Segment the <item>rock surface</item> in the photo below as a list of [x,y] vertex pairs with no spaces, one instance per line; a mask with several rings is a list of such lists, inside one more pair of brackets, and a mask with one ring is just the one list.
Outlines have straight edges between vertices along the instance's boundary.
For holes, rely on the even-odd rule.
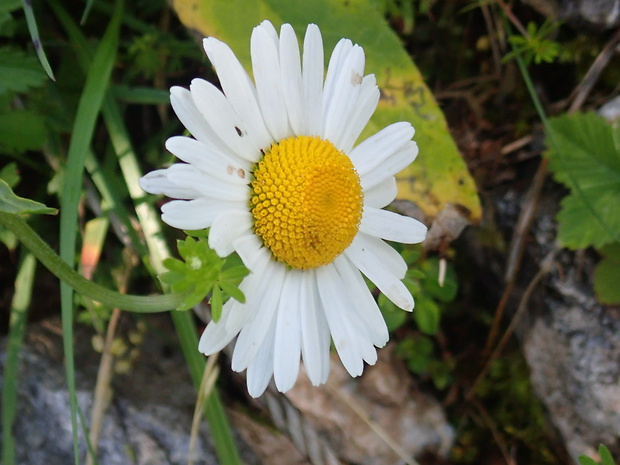
[[[99,446],[98,463],[102,465],[187,465],[190,457],[189,445],[193,411],[196,396],[179,350],[170,350],[162,340],[148,336],[141,348],[141,356],[131,370],[131,375],[117,375],[113,383],[114,395],[103,422]],[[20,358],[17,414],[14,429],[17,463],[21,465],[62,464],[74,463],[69,402],[65,379],[59,323],[49,321],[42,325],[30,325]],[[76,377],[79,405],[85,416],[89,419],[99,358],[90,345],[90,333],[80,330],[76,336]],[[207,427],[203,423],[196,446],[193,464],[198,465],[218,465]],[[244,463],[255,464],[259,462],[247,447],[241,447]],[[83,464],[86,451],[85,442],[80,433],[80,457]],[[3,366],[5,341],[1,342],[2,364]]]
[[317,388],[313,386],[303,372],[295,386],[286,395],[292,403],[324,438],[326,438],[343,461],[360,465],[395,465],[405,463],[403,457],[415,457],[427,452],[442,457],[446,456],[454,441],[454,430],[447,422],[443,408],[437,400],[419,390],[415,385],[403,362],[395,357],[392,345],[379,350],[377,365],[366,367],[363,375],[359,378],[351,378],[336,355],[332,354],[331,372],[327,384]]
[[546,16],[556,20],[567,21],[577,27],[584,27],[596,31],[600,31],[612,28],[620,23],[620,0],[524,0],[524,2],[536,9]]
[[[543,260],[555,251],[553,265],[538,284],[525,304],[525,312],[517,328],[523,352],[531,371],[531,381],[537,394],[547,408],[549,417],[559,433],[571,458],[577,465],[577,458],[581,453],[596,458],[599,445],[604,444],[611,450],[614,457],[620,457],[620,309],[602,305],[595,300],[590,279],[595,261],[595,256],[559,249],[555,242],[556,232],[555,216],[562,194],[559,188],[550,182],[539,204],[519,277],[508,312],[512,316],[524,297],[526,289],[538,271]],[[502,282],[503,259],[484,247],[468,232],[463,249],[476,264],[479,271],[492,283],[487,290],[499,299],[497,284]],[[513,230],[517,218],[519,202],[524,194],[511,189],[495,201],[496,219],[500,227],[509,233]]]

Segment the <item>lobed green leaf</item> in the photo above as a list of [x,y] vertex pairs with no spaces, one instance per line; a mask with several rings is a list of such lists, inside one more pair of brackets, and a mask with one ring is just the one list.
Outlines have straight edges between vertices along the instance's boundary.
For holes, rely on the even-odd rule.
[[603,118],[593,113],[560,116],[549,120],[550,127],[553,132],[553,141],[548,139],[549,166],[556,180],[567,186],[571,191],[569,195],[563,199],[557,218],[559,224],[558,231],[558,238],[563,245],[573,249],[585,248],[591,246],[599,248],[618,239],[620,228],[620,143],[620,127],[614,127]]

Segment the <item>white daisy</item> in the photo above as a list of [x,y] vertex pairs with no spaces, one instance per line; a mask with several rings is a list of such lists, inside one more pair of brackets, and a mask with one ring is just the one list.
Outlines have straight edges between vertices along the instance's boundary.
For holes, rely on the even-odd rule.
[[222,258],[236,250],[251,273],[240,283],[247,303],[229,299],[218,322],[210,322],[200,339],[199,350],[206,355],[219,351],[238,335],[232,359],[233,370],[247,370],[248,392],[255,397],[263,393],[273,375],[278,390],[285,392],[295,384],[301,359],[314,386],[327,381],[331,338],[346,370],[353,376],[361,375],[364,361],[373,365],[377,359],[376,348],[388,342],[388,331],[379,309],[364,280],[362,273],[399,307],[412,311],[415,301],[401,281],[408,267],[400,255],[383,240],[417,244],[424,239],[427,228],[416,220],[382,209],[396,197],[395,174],[409,165],[418,155],[412,126],[406,122],[393,124],[354,147],[355,142],[377,106],[379,94],[374,75],[364,75],[364,49],[343,38],[332,53],[324,81],[323,41],[318,26],[308,25],[301,56],[297,39],[289,23],[282,26],[279,37],[271,22],[265,21],[252,32],[251,51],[254,84],[229,47],[215,38],[204,38],[203,46],[220,79],[222,91],[203,79],[193,79],[189,90],[173,86],[170,101],[177,116],[194,137],[171,137],[165,147],[183,162],[148,174],[141,179],[142,189],[176,199],[162,206],[162,220],[175,228],[196,230],[210,227],[209,244]]

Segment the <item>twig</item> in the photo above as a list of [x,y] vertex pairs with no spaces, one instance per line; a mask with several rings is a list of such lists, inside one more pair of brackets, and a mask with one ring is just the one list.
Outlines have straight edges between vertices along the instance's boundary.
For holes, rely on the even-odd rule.
[[616,52],[616,47],[620,41],[620,28],[612,37],[596,58],[581,82],[573,92],[574,97],[573,101],[568,110],[569,114],[573,113],[581,108],[582,104],[590,93],[593,87],[600,77],[600,76],[609,63],[611,59]]
[[496,360],[502,352],[524,313],[532,293],[542,278],[551,268],[554,263],[555,257],[560,248],[556,245],[545,257],[541,263],[540,269],[528,285],[519,304],[516,312],[499,342],[493,351],[483,369],[479,374],[467,393],[465,397],[468,400],[472,400],[474,396],[476,388],[488,372],[494,360]]
[[547,173],[547,160],[545,157],[541,162],[535,175],[529,190],[523,202],[523,207],[517,222],[511,242],[506,270],[504,279],[506,286],[501,299],[495,311],[494,317],[486,344],[483,353],[483,358],[487,359],[495,342],[499,329],[506,305],[514,287],[518,272],[525,248],[526,240],[529,236],[529,232]]
[[205,403],[212,391],[219,375],[219,369],[216,364],[219,353],[216,353],[208,358],[198,392],[198,395],[193,415],[189,447],[189,452],[188,465],[193,465],[200,423],[203,415]]
[[367,424],[378,437],[382,440],[408,465],[419,465],[419,463],[404,450],[390,435],[383,427],[376,422],[372,420],[365,410],[353,399],[334,388],[329,383],[325,385],[327,390],[334,396],[337,397],[355,413],[362,421]]
[[507,465],[515,465],[515,461],[510,456],[507,448],[505,442],[499,433],[497,427],[495,423],[482,404],[478,401],[474,399],[473,402],[474,405],[478,411],[483,421],[487,426],[491,432],[492,435],[505,460]]

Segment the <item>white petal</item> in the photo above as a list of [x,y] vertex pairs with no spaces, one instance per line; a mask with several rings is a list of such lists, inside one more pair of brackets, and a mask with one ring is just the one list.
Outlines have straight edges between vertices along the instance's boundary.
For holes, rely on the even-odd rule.
[[280,81],[282,85],[283,96],[287,111],[290,125],[295,135],[301,135],[305,134],[304,114],[303,105],[303,89],[299,45],[294,31],[290,24],[285,24],[281,26],[279,47],[280,61]]
[[400,215],[396,213],[381,209],[365,206],[362,216],[360,227],[360,231],[373,236],[387,240],[409,244],[419,243],[423,241],[426,235],[427,227],[419,221],[407,216]]
[[415,132],[414,128],[407,122],[398,122],[387,127],[365,140],[352,150],[349,155],[360,176],[364,175],[383,163],[387,159],[400,150],[411,140]]
[[411,164],[416,158],[418,151],[417,144],[413,141],[409,141],[403,148],[388,158],[368,172],[364,174],[360,173],[360,182],[364,191],[365,191],[383,182],[387,179],[393,176]]
[[225,153],[219,150],[214,146],[209,146],[197,140],[188,137],[176,136],[168,139],[165,144],[166,148],[179,159],[194,166],[198,169],[218,178],[234,184],[247,184],[250,179],[250,171],[252,164],[235,155],[229,150]]
[[222,213],[215,218],[209,232],[209,246],[221,257],[227,256],[235,250],[232,242],[240,237],[246,235],[253,227],[252,214],[247,211],[237,210]]
[[274,337],[275,325],[271,325],[263,343],[258,350],[255,360],[248,366],[247,375],[247,380],[248,392],[252,397],[256,398],[263,394],[268,385],[273,373],[274,341]]
[[352,42],[348,39],[341,39],[336,45],[330,57],[330,58],[323,88],[323,117],[328,112],[329,105],[333,98],[337,81],[340,75],[340,70],[349,53],[353,46]]
[[365,326],[367,330],[372,343],[378,347],[383,347],[389,339],[389,334],[388,329],[382,314],[377,304],[361,274],[345,255],[341,255],[334,260],[334,264],[342,278],[349,285],[348,294],[352,300],[351,308],[355,309],[356,314]]
[[178,86],[175,86],[170,89],[170,97],[171,105],[175,113],[181,122],[193,136],[200,140],[207,141],[212,137],[213,133],[204,119],[196,107],[191,97],[191,93],[186,89]]
[[253,136],[260,147],[269,147],[273,141],[266,127],[257,101],[255,89],[247,73],[230,48],[225,44],[214,38],[205,38],[203,42],[203,46],[218,75],[223,91],[238,115],[243,118],[245,129]]
[[278,44],[273,39],[266,27],[254,27],[251,39],[251,47],[252,65],[258,99],[264,120],[273,138],[279,140],[291,135],[288,123],[287,113],[282,90],[280,68]]
[[348,303],[344,297],[345,293],[342,281],[335,267],[331,265],[327,265],[316,269],[317,284],[322,304],[325,310],[325,314],[334,343],[339,356],[343,364],[351,376],[355,377],[361,375],[363,368],[363,360],[361,355],[358,350],[358,345],[350,325],[349,319],[343,317],[347,310]]
[[411,311],[414,306],[414,301],[409,291],[399,279],[391,273],[382,261],[383,257],[376,256],[369,248],[364,248],[362,243],[358,238],[362,235],[358,235],[349,247],[345,252],[346,255],[360,271],[378,287],[380,291],[384,294],[396,305],[404,310]]
[[235,250],[238,254],[247,268],[254,271],[254,266],[259,255],[261,253],[269,255],[269,251],[263,249],[263,245],[260,239],[253,233],[233,240],[232,244]]
[[191,186],[180,186],[170,180],[168,176],[169,172],[169,169],[160,169],[148,173],[139,179],[139,185],[146,192],[157,195],[165,195],[171,198],[178,199],[194,199],[199,197],[199,193]]
[[406,263],[401,254],[397,252],[394,248],[379,238],[359,232],[356,238],[359,247],[361,247],[377,257],[381,257],[382,262],[390,274],[394,275],[397,279],[402,279],[404,278],[408,268]]
[[247,368],[256,356],[256,351],[260,348],[271,325],[275,325],[275,315],[282,292],[284,278],[286,271],[286,267],[280,263],[275,262],[271,262],[264,273],[267,278],[272,277],[262,289],[257,289],[256,295],[251,296],[256,309],[254,316],[244,327],[238,337],[232,360],[232,368],[236,371],[241,371]]
[[325,371],[329,372],[330,335],[316,287],[316,278],[314,270],[303,270],[302,275],[303,282],[301,287],[300,308],[302,343],[302,354],[306,371],[311,382],[315,387],[324,382]]
[[275,334],[274,357],[274,378],[277,389],[281,392],[285,392],[292,388],[297,378],[300,364],[301,339],[300,302],[304,281],[302,276],[303,272],[299,270],[289,270],[286,276],[278,308]]
[[231,331],[235,329],[238,331],[249,321],[255,316],[256,311],[260,304],[271,275],[266,272],[271,260],[271,254],[265,248],[261,248],[256,254],[252,262],[251,274],[246,276],[239,287],[246,298],[246,303],[242,304],[241,311],[235,312],[230,318],[227,323],[227,330]]
[[200,352],[206,355],[210,355],[223,349],[239,332],[240,328],[228,328],[227,323],[231,315],[241,310],[240,303],[233,299],[229,299],[224,306],[222,312],[222,316],[218,322],[212,321],[208,324],[201,336],[198,347]]
[[190,164],[175,164],[168,168],[167,178],[173,183],[180,187],[186,186],[190,186],[202,196],[229,201],[239,201],[241,209],[246,205],[249,197],[249,188],[246,184],[237,185],[228,183],[208,174],[198,170]]
[[305,134],[312,136],[321,136],[323,124],[323,108],[322,104],[323,96],[324,57],[322,37],[319,28],[314,24],[310,24],[307,28],[304,40],[302,77],[303,81],[303,106],[305,113]]
[[364,192],[364,207],[368,206],[378,208],[382,208],[388,205],[396,198],[397,192],[397,185],[395,177],[389,177],[384,181],[369,189]]
[[338,75],[334,80],[333,91],[328,101],[324,99],[324,128],[323,137],[333,143],[338,149],[343,150],[343,137],[345,134],[345,128],[353,116],[352,112],[356,104],[359,94],[363,77],[365,58],[363,49],[355,44],[340,67]]
[[214,218],[221,213],[225,211],[239,208],[234,202],[214,201],[213,199],[199,198],[194,200],[177,200],[166,203],[161,208],[163,221],[171,226],[179,229],[194,230],[204,229],[210,227]]
[[359,92],[359,96],[351,112],[342,132],[339,149],[346,153],[350,152],[355,142],[367,124],[376,109],[380,96],[380,91],[376,84],[376,79],[374,75],[368,75],[363,78]]
[[202,79],[193,79],[190,88],[192,96],[196,106],[208,123],[220,137],[225,144],[237,155],[250,162],[255,162],[259,160],[261,155],[260,149],[264,148],[252,136],[243,119],[235,110],[225,95],[211,83]]
[[263,31],[268,35],[270,39],[274,44],[278,44],[279,40],[277,32],[275,28],[272,23],[268,20],[265,20],[260,23],[261,24],[257,27],[264,30]]

